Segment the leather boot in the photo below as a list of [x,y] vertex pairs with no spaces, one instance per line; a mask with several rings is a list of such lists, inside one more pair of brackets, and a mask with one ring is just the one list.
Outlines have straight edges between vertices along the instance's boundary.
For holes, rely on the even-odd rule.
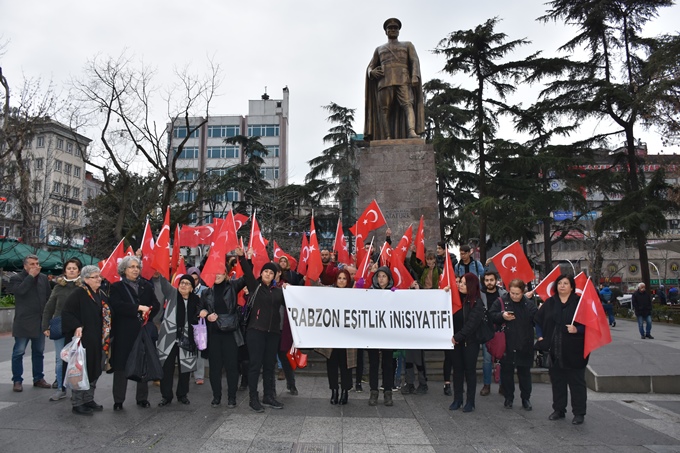
[[348,402],[348,390],[342,390],[339,402],[340,405],[346,405]]
[[390,391],[386,390],[385,392],[384,390],[384,405],[387,406],[393,406],[393,404],[392,391]]
[[370,406],[376,406],[379,394],[378,390],[371,390],[370,393],[368,404]]
[[330,404],[333,405],[337,405],[338,403],[338,389],[332,389],[332,393],[330,399]]
[[483,385],[482,389],[480,391],[480,396],[488,396],[490,393],[490,385]]

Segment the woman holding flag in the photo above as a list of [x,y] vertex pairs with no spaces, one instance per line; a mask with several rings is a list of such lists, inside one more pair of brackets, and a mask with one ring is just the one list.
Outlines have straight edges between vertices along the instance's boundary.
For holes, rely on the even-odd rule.
[[588,362],[588,356],[584,357],[584,342],[585,326],[572,322],[579,303],[579,298],[576,294],[576,284],[573,276],[563,274],[557,278],[554,285],[557,289],[557,293],[548,299],[537,312],[535,319],[537,325],[541,327],[543,337],[539,337],[537,345],[540,349],[542,345],[549,350],[552,361],[552,365],[549,370],[552,385],[553,401],[553,413],[549,416],[549,420],[556,420],[565,418],[567,402],[567,387],[571,393],[571,402],[573,417],[572,424],[583,424],[585,415],[587,392],[585,378],[585,368]]

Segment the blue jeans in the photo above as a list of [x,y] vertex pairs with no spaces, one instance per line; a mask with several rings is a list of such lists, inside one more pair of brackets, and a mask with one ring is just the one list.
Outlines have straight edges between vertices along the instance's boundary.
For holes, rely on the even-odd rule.
[[483,362],[483,385],[490,385],[492,380],[492,375],[493,363],[491,355],[488,351],[486,344],[482,344]]
[[615,321],[614,308],[612,304],[603,304],[603,307],[605,312],[608,317],[608,322],[611,327],[613,325]]
[[31,341],[32,363],[33,382],[36,382],[44,378],[43,369],[43,356],[45,341],[45,336],[41,334],[36,338],[15,337],[15,342],[12,354],[12,382],[23,382],[23,359],[29,340]]
[[[652,324],[652,320],[651,315],[646,315],[648,316],[637,316],[639,331],[641,336],[649,336],[651,333]],[[643,322],[646,322],[646,332],[643,328]]]
[[55,356],[55,370],[56,378],[58,389],[62,389],[63,385],[63,373],[64,363],[61,357],[61,351],[65,345],[65,338],[60,338],[62,339],[54,340]]

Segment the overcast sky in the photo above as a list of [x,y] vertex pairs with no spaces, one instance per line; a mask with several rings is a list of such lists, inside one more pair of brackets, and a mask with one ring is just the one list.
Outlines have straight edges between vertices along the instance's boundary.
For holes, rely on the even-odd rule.
[[[518,59],[540,49],[549,57],[573,35],[573,30],[557,24],[543,24],[534,20],[546,11],[541,0],[411,1],[395,0],[289,1],[145,0],[106,2],[87,0],[42,1],[34,0],[0,0],[0,37],[10,42],[0,62],[5,75],[17,90],[24,76],[52,80],[59,91],[66,91],[69,78],[81,77],[85,63],[96,55],[118,57],[124,50],[157,69],[156,83],[163,87],[172,83],[174,68],[189,65],[199,69],[205,67],[207,57],[211,56],[222,66],[224,80],[211,109],[212,114],[247,114],[248,99],[258,99],[266,88],[272,98],[281,98],[284,85],[290,88],[290,135],[289,182],[302,182],[308,170],[307,162],[325,148],[322,139],[329,127],[322,106],[331,102],[356,109],[355,131],[363,133],[364,73],[375,47],[387,40],[381,26],[387,17],[398,17],[403,23],[400,39],[413,42],[420,56],[423,80],[449,77],[440,72],[444,64],[444,57],[432,55],[431,50],[452,31],[472,28],[495,16],[502,18],[497,31],[506,33],[509,39],[526,38],[534,42],[512,57]],[[680,20],[680,9],[677,5],[663,11],[647,33],[676,32]],[[655,154],[661,149],[660,138],[654,132],[641,136]],[[534,100],[532,90],[523,90],[515,99],[527,105]],[[165,124],[165,106],[157,104],[157,122]],[[97,131],[86,131],[90,138],[97,137]],[[594,125],[585,133],[592,133],[593,128],[607,125]],[[460,78],[454,82],[465,84],[467,80]],[[665,147],[666,153],[680,150]]]

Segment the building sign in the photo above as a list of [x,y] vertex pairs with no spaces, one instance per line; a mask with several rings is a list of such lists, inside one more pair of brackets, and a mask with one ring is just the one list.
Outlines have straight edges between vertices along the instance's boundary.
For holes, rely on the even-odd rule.
[[618,269],[618,267],[616,264],[612,263],[610,263],[607,268],[608,272],[611,274],[616,273]]
[[679,270],[679,266],[678,263],[674,262],[673,261],[670,265],[670,267],[671,271],[676,272]]
[[629,267],[629,273],[634,274],[636,274],[638,271],[638,265],[636,264],[631,264]]
[[650,279],[650,284],[653,285],[660,285],[658,284],[667,285],[678,285],[678,279],[661,279],[663,280],[655,279]]
[[555,221],[573,220],[573,212],[571,211],[554,211],[553,213],[553,217]]

